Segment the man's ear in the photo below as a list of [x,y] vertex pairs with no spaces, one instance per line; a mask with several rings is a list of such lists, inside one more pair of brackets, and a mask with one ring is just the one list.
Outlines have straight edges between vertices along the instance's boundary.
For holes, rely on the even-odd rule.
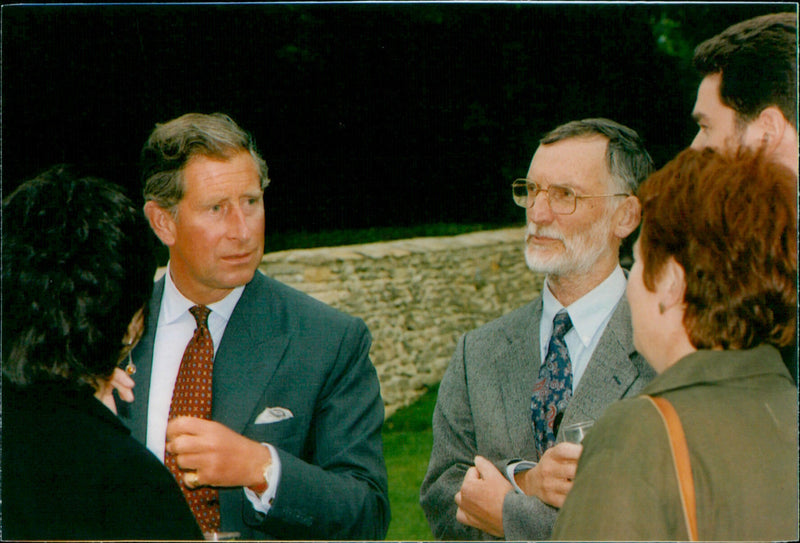
[[786,132],[788,122],[778,107],[774,106],[770,106],[762,110],[758,116],[750,125],[750,130],[755,132],[751,134],[751,147],[758,148],[764,145],[766,153],[771,154],[779,147]]
[[175,244],[176,236],[176,221],[172,214],[153,201],[147,201],[144,206],[144,212],[150,224],[151,228],[164,245],[170,247]]
[[641,205],[639,200],[635,195],[627,196],[614,213],[614,235],[620,239],[624,239],[636,230],[641,220]]

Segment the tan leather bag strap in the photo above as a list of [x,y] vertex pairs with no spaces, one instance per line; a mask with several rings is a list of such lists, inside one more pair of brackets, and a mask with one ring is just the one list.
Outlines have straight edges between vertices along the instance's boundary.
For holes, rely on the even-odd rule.
[[675,468],[679,485],[681,500],[688,533],[691,541],[698,541],[697,529],[695,490],[689,455],[684,432],[679,418],[672,404],[663,397],[653,397],[648,395],[647,397],[657,409],[667,429]]

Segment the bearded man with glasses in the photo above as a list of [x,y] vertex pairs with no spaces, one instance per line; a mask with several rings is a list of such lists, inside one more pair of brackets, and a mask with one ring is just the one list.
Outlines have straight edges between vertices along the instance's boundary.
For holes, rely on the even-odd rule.
[[540,540],[549,538],[559,509],[571,487],[582,445],[563,441],[561,429],[572,423],[596,420],[611,402],[637,394],[656,374],[633,347],[629,308],[625,298],[626,276],[619,262],[620,243],[637,229],[640,221],[640,204],[634,192],[653,169],[653,163],[636,132],[606,118],[568,122],[545,135],[534,155],[527,176],[512,183],[514,202],[526,209],[527,223],[525,258],[531,271],[547,274],[541,295],[528,304],[461,337],[441,384],[433,419],[433,450],[421,491],[421,504],[437,539],[470,540],[501,538],[512,540]]

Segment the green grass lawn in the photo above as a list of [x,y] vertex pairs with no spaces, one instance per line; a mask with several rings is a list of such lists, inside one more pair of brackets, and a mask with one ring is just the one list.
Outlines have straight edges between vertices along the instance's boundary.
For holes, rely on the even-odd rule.
[[397,541],[430,541],[435,540],[419,503],[419,490],[428,465],[432,444],[431,419],[437,396],[438,386],[429,391],[412,405],[398,411],[386,421],[383,431],[384,454],[388,472],[389,494],[392,516],[386,540]]

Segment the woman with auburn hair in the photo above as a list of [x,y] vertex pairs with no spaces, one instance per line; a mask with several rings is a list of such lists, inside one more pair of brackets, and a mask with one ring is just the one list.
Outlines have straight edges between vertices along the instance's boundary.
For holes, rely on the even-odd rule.
[[[573,488],[559,515],[552,538],[594,540],[798,540],[798,473],[797,390],[777,348],[788,344],[795,334],[797,303],[797,231],[794,175],[788,170],[749,151],[729,159],[709,149],[700,151],[685,150],[641,185],[643,222],[627,287],[636,347],[659,374],[638,397],[612,404],[586,437]],[[665,399],[674,409],[686,439],[668,431],[658,407]],[[688,449],[688,463],[681,468],[680,454],[671,451],[683,441]],[[690,476],[679,487],[679,474]]]

